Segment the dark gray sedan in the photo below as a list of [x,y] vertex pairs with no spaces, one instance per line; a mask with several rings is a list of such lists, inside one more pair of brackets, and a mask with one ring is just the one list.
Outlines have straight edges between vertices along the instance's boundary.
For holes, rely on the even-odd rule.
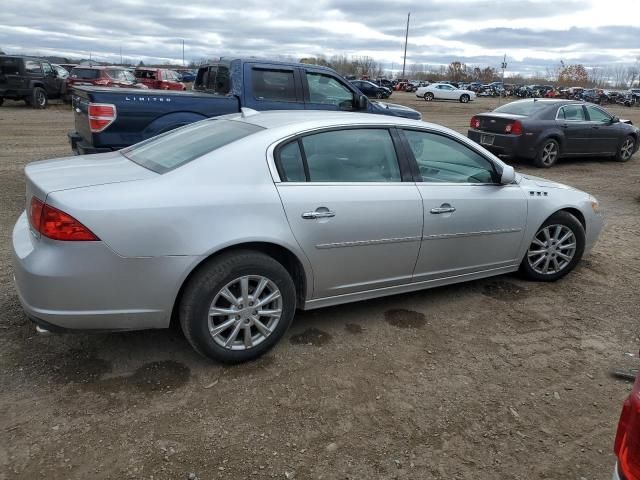
[[640,146],[640,130],[632,125],[630,121],[621,120],[597,105],[571,100],[541,99],[526,99],[504,105],[491,112],[476,115],[471,118],[468,137],[498,156],[532,160],[537,167],[546,168],[553,166],[559,158],[574,156],[610,156],[621,162],[628,161]]

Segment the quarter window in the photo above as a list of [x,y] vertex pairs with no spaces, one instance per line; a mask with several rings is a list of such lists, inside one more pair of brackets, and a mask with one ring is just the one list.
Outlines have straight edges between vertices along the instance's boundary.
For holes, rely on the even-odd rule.
[[253,69],[253,89],[255,97],[260,100],[288,101],[293,102],[297,101],[294,79],[294,75],[293,71],[287,70],[275,70]]
[[455,140],[445,136],[433,133],[410,130],[405,130],[404,134],[418,165],[423,182],[472,183],[494,183],[494,169],[492,163],[468,147]]
[[601,122],[605,123],[610,121],[612,117],[608,114],[602,110],[596,107],[591,106],[587,106],[588,113],[591,121],[596,122]]
[[567,105],[560,108],[557,119],[562,119],[568,121],[585,121],[584,111],[581,105]]
[[296,140],[281,148],[279,152],[279,172],[282,180],[290,182],[305,182],[306,178],[302,154],[300,148],[299,142]]
[[[310,101],[312,103],[334,105],[343,110],[353,110],[354,97],[352,91],[336,79],[330,76],[316,73],[306,73],[306,77],[308,85]],[[362,81],[355,84],[359,89],[365,86]]]

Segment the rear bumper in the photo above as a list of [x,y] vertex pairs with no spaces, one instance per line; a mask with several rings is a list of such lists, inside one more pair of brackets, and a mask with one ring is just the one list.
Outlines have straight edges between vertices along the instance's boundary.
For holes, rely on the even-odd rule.
[[[469,129],[467,136],[472,140],[480,145],[484,148],[497,156],[511,158],[516,158],[533,159],[537,153],[535,140],[529,138],[525,135],[513,135],[482,131],[475,129]],[[481,139],[482,135],[488,135],[493,136],[493,145],[482,144]]]
[[617,463],[616,466],[614,468],[613,477],[612,475],[612,480],[622,480],[622,479],[619,474],[618,469]]
[[99,147],[95,147],[86,143],[86,142],[82,136],[76,132],[69,132],[67,135],[73,152],[78,155],[90,154],[103,153],[113,151],[112,148]]
[[36,324],[49,331],[83,330],[102,331],[164,328],[169,325],[174,302],[184,277],[194,263],[194,257],[122,257],[116,254],[103,242],[62,242],[35,237],[27,223],[26,212],[19,217],[13,231],[12,248],[15,286],[24,311]]

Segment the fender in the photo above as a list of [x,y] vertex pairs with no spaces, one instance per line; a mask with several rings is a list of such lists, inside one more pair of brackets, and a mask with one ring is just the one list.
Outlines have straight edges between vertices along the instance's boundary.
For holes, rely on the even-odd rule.
[[555,126],[544,130],[539,134],[538,139],[536,146],[536,153],[540,147],[545,140],[549,138],[553,138],[557,140],[560,146],[560,154],[564,153],[565,140],[565,136],[563,130]]
[[209,118],[209,117],[198,113],[190,112],[172,112],[156,119],[147,126],[142,133],[142,138],[145,139],[150,138],[154,136],[185,125]]

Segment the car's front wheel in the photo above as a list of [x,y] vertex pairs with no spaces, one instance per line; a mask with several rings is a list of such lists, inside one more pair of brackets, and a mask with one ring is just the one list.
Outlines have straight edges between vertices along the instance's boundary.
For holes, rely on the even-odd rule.
[[423,97],[425,101],[432,101],[434,98],[434,94],[430,92],[426,92]]
[[468,103],[470,100],[470,98],[468,94],[463,94],[459,99],[461,103]]
[[46,92],[43,88],[39,87],[34,87],[32,94],[32,98],[30,104],[33,108],[38,109],[45,109],[48,104],[48,98]]
[[535,235],[520,266],[521,272],[530,279],[538,281],[554,281],[561,278],[571,271],[580,260],[583,254],[585,245],[585,232],[583,226],[574,216],[567,212],[562,211],[554,214],[544,222]]
[[634,137],[630,136],[625,137],[621,143],[616,153],[615,158],[617,161],[624,162],[630,160],[634,152],[635,142]]
[[383,93],[379,92],[376,94],[376,98],[378,99],[382,99],[384,97]]
[[287,270],[276,260],[259,252],[247,251],[237,251],[220,256],[199,269],[187,283],[180,304],[180,322],[185,336],[194,349],[203,355],[218,361],[228,363],[237,363],[255,359],[269,350],[282,338],[292,321],[296,307],[296,295],[294,283]]

